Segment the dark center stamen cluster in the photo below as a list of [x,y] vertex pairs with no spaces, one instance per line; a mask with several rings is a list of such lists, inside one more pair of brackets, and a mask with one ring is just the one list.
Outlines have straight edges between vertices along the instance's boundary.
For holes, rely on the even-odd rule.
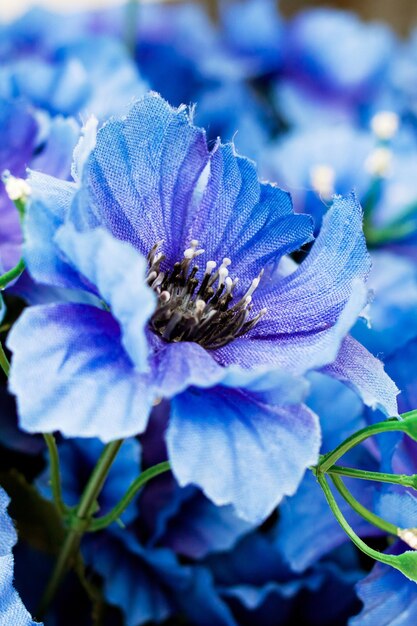
[[176,263],[170,272],[163,272],[160,268],[165,256],[157,251],[161,243],[155,244],[148,256],[149,269],[146,281],[158,295],[158,305],[150,321],[151,329],[168,342],[190,341],[198,343],[206,349],[215,349],[223,346],[251,330],[265,313],[265,308],[251,318],[252,304],[252,295],[259,283],[261,275],[254,279],[245,294],[235,304],[233,293],[238,279],[231,280],[227,267],[231,264],[230,259],[225,258],[219,268],[215,271],[216,263],[212,261],[207,262],[203,278],[199,279],[200,267],[193,262],[204,250],[198,249],[198,242],[193,240],[181,261]]

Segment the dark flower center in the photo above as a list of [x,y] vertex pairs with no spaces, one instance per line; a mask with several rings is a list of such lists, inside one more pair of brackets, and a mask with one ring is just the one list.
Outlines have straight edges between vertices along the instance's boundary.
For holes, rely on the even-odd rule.
[[252,317],[252,295],[259,283],[262,274],[255,278],[246,292],[238,301],[234,302],[234,292],[238,279],[232,280],[229,276],[230,259],[224,258],[220,267],[216,270],[216,262],[208,261],[202,278],[198,278],[200,267],[193,261],[205,251],[198,248],[198,242],[194,239],[185,253],[182,260],[176,263],[170,272],[164,272],[159,268],[165,257],[158,250],[160,243],[154,245],[148,256],[149,269],[146,281],[158,295],[157,307],[150,321],[151,329],[168,342],[190,341],[198,343],[206,349],[215,349],[223,346],[251,330],[266,312],[265,308]]

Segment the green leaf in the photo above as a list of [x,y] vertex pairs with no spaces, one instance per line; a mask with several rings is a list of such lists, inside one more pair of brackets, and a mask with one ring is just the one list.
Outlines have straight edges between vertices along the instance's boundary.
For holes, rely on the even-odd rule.
[[52,555],[57,555],[65,537],[65,529],[54,505],[40,495],[34,486],[28,483],[24,476],[14,469],[7,472],[0,473],[0,484],[12,499],[8,510],[10,515],[16,524],[18,536],[36,549]]

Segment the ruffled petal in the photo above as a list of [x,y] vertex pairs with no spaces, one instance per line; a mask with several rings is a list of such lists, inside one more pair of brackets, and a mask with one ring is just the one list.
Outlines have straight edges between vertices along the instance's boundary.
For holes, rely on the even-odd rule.
[[334,325],[345,308],[358,281],[364,281],[369,273],[371,264],[362,229],[362,210],[354,194],[344,197],[336,195],[332,206],[325,217],[320,233],[307,258],[296,271],[286,277],[265,285],[254,298],[258,308],[265,307],[269,310],[251,334],[256,337],[261,336],[302,335],[306,333],[319,332]]
[[270,406],[263,403],[253,393],[219,386],[203,391],[194,387],[173,399],[171,417],[167,433],[168,454],[175,475],[181,486],[191,483],[197,484],[216,505],[232,504],[239,516],[251,522],[260,522],[267,516],[285,495],[294,493],[306,468],[316,461],[320,444],[320,430],[316,416],[302,405],[288,406]]
[[268,336],[256,335],[256,327],[254,332],[239,338],[219,349],[212,351],[216,359],[225,366],[237,364],[245,368],[252,368],[258,366],[266,366],[286,369],[294,373],[301,374],[313,369],[318,369],[334,361],[337,356],[343,340],[357,319],[367,301],[367,289],[361,280],[352,282],[350,296],[334,325],[325,325],[309,332],[291,332]]
[[67,437],[96,437],[105,442],[138,434],[145,429],[154,397],[148,379],[136,373],[120,342],[120,328],[109,313],[94,307],[77,304],[57,304],[26,309],[8,336],[8,346],[13,353],[10,381],[10,388],[17,398],[21,429],[31,432],[43,432],[60,431]]
[[145,332],[146,325],[155,307],[156,297],[152,289],[145,282],[147,262],[131,245],[116,239],[103,229],[99,229],[79,234],[70,223],[60,228],[55,238],[62,251],[77,270],[94,285],[120,324],[122,331],[122,344],[139,372],[148,370],[148,344]]
[[71,289],[85,289],[85,284],[83,284],[77,272],[66,263],[54,239],[57,230],[63,224],[76,190],[76,184],[59,180],[47,175],[32,172],[29,183],[32,189],[32,198],[26,210],[26,214],[24,223],[25,241],[23,252],[26,264],[31,275],[38,283]]
[[153,245],[159,241],[164,240],[164,251],[171,266],[182,257],[184,236],[191,217],[194,196],[198,181],[209,160],[209,154],[204,131],[193,126],[186,108],[173,109],[161,98],[155,94],[148,94],[133,106],[126,118],[121,121],[111,121],[101,128],[97,136],[97,143],[85,168],[84,181],[89,190],[83,202],[95,215],[99,223],[107,228],[117,237],[132,243],[145,257]]
[[210,166],[207,185],[190,230],[189,239],[196,238],[206,251],[205,260],[221,261],[223,257],[230,257],[232,261],[230,269],[232,275],[238,276],[240,283],[236,293],[241,289],[247,289],[251,281],[271,261],[278,261],[282,256],[299,248],[312,238],[312,224],[309,215],[294,215],[290,195],[277,187],[259,183],[255,166],[251,161],[236,155],[233,144],[219,146],[211,155]]
[[398,410],[396,397],[399,391],[394,382],[385,371],[382,362],[377,359],[352,337],[348,336],[344,340],[336,360],[332,364],[325,367],[323,372],[346,383],[357,391],[365,404],[374,409],[380,409],[389,416],[398,416]]

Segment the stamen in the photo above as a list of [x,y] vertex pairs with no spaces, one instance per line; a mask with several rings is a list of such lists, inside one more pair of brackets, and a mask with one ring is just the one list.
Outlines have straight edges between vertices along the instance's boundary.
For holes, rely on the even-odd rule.
[[229,258],[225,257],[216,272],[216,261],[207,261],[201,283],[198,277],[201,268],[196,264],[190,269],[191,262],[203,253],[204,249],[198,249],[198,240],[192,240],[189,247],[184,252],[182,260],[174,264],[170,272],[162,272],[159,268],[161,261],[165,259],[164,253],[157,251],[160,244],[155,244],[148,255],[149,269],[147,281],[158,295],[158,305],[151,319],[151,328],[165,340],[170,342],[187,341],[198,343],[207,349],[215,349],[223,346],[246,333],[254,327],[265,313],[265,308],[251,318],[251,312],[253,307],[252,296],[259,285],[263,272],[253,280],[246,292],[236,304],[232,307],[233,293],[238,281],[237,277],[233,279],[229,276],[229,268],[232,262]]

